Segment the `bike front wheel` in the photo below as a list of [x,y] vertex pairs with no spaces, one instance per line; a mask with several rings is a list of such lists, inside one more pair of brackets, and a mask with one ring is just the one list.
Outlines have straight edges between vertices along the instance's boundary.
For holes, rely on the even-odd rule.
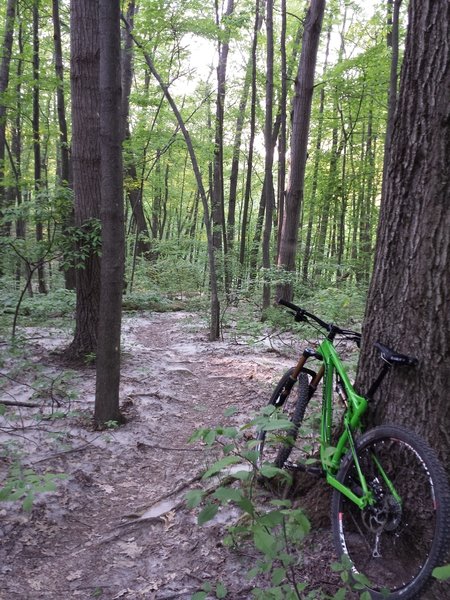
[[283,376],[275,388],[268,405],[280,409],[280,413],[283,418],[291,421],[289,428],[268,433],[264,428],[258,432],[257,441],[257,448],[259,455],[259,467],[265,462],[282,469],[289,457],[297,439],[299,427],[303,419],[309,399],[309,380],[306,372],[301,372],[294,385],[290,385],[291,377],[294,369],[289,369]]
[[[386,598],[404,600],[416,598],[430,580],[432,569],[444,560],[448,549],[450,520],[450,492],[446,474],[435,454],[419,436],[401,427],[384,425],[367,431],[356,444],[356,452],[359,464],[375,503],[362,510],[338,491],[334,489],[332,501],[332,520],[334,543],[340,557],[348,557],[352,579],[365,586],[374,600]],[[360,482],[354,456],[350,452],[344,459],[337,476],[338,480],[356,493],[361,493]]]

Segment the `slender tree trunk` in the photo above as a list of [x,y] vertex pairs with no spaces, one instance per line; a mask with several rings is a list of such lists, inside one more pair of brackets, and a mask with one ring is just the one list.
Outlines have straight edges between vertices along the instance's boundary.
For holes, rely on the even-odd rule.
[[[265,145],[265,183],[264,187],[265,203],[265,223],[263,241],[263,266],[267,271],[271,266],[271,236],[273,220],[274,200],[273,177],[272,173],[273,167],[273,154],[272,133],[273,111],[273,73],[274,45],[273,22],[273,0],[267,0],[266,9],[267,48],[266,53],[266,89],[265,112],[265,127],[264,131]],[[263,312],[270,306],[270,292],[271,288],[269,283],[266,280],[263,287]]]
[[[318,126],[315,148],[310,207],[302,267],[302,279],[305,283],[308,279],[309,267],[312,251],[312,235],[314,219],[316,210],[318,181],[321,149],[322,142],[324,114],[325,92],[324,84],[322,85],[320,91]],[[327,70],[331,36],[331,24],[327,31],[327,41],[323,72],[323,78],[325,79]]]
[[[36,242],[42,246],[44,240],[42,219],[39,213],[42,203],[42,199],[38,197],[42,187],[41,141],[40,134],[40,89],[39,85],[40,67],[39,44],[39,0],[34,0],[33,7],[33,76],[34,80],[33,87],[33,115],[32,119],[33,129],[34,176],[34,187],[36,196],[35,203],[37,211],[36,222]],[[44,264],[40,258],[39,263],[37,268],[39,293],[47,293],[45,279]],[[42,247],[39,251],[39,255],[43,254]]]
[[120,0],[99,0],[100,76],[100,137],[101,159],[101,199],[102,245],[101,290],[98,337],[95,410],[94,416],[97,426],[102,427],[109,421],[117,421],[121,419],[119,405],[120,362],[120,347],[124,260],[124,220],[123,197],[122,146],[121,130],[116,123],[120,122],[121,106],[120,39]]
[[231,284],[227,261],[227,241],[225,221],[224,200],[223,130],[226,87],[226,76],[229,47],[229,33],[226,19],[234,12],[234,0],[228,0],[226,10],[223,16],[225,22],[224,39],[219,42],[219,58],[217,70],[217,92],[215,126],[215,138],[213,168],[213,183],[212,206],[213,234],[214,246],[216,253],[220,253],[223,248],[223,256],[225,289],[228,293]]
[[[6,132],[6,115],[7,105],[4,99],[4,94],[8,88],[10,72],[11,55],[13,42],[14,28],[16,9],[16,0],[8,0],[6,11],[6,17],[3,41],[3,48],[2,57],[0,65],[0,218],[6,205],[4,180],[5,168]],[[0,276],[2,273],[2,268],[0,264]]]
[[184,138],[190,157],[200,197],[202,201],[204,212],[204,220],[208,246],[208,258],[211,294],[210,301],[211,312],[210,317],[210,332],[209,337],[211,341],[217,340],[220,335],[220,304],[218,290],[217,272],[215,251],[213,241],[213,236],[212,219],[210,215],[208,199],[205,189],[199,165],[191,137],[177,105],[170,92],[167,84],[165,84],[155,67],[151,57],[133,37],[135,42],[143,51],[146,62],[151,73],[160,86],[174,114]]
[[[306,18],[302,49],[296,83],[293,107],[292,139],[291,144],[291,168],[289,180],[289,185],[286,196],[286,207],[283,224],[278,265],[289,271],[295,271],[299,220],[303,196],[304,177],[307,155],[307,148],[316,61],[322,22],[325,6],[325,0],[312,0]],[[293,291],[291,283],[278,286],[277,293],[278,297],[292,298]]]
[[[58,122],[60,135],[59,142],[60,164],[61,166],[59,176],[61,183],[72,189],[72,174],[66,115],[66,111],[64,89],[64,74],[62,52],[60,19],[59,6],[60,0],[52,0],[53,37],[54,41],[55,71],[58,83],[56,93]],[[65,270],[65,285],[66,289],[74,290],[76,286],[76,274],[73,266]],[[69,227],[74,225],[74,211],[72,207],[66,220],[65,227]]]
[[[251,56],[252,71],[251,78],[251,94],[249,145],[248,152],[245,187],[241,227],[241,233],[239,259],[240,267],[240,277],[238,283],[239,288],[242,282],[246,252],[247,238],[248,233],[250,200],[251,194],[254,144],[256,129],[256,110],[257,94],[256,65],[258,37],[258,33],[261,26],[263,12],[260,8],[260,0],[256,0],[254,28]],[[252,276],[251,265],[249,271],[251,278]]]
[[[144,212],[142,198],[142,189],[138,179],[137,169],[135,159],[131,151],[125,163],[124,175],[126,179],[130,180],[131,184],[127,190],[127,195],[132,211],[132,217],[135,223],[137,240],[135,252],[138,256],[145,256],[150,252],[151,246],[149,241],[150,237],[147,221]],[[129,100],[131,91],[133,76],[133,56],[134,52],[133,45],[133,41],[131,33],[134,26],[134,16],[137,11],[134,0],[129,0],[126,17],[128,26],[123,28],[122,74],[122,107],[121,112],[122,134],[125,141],[129,140],[131,136],[129,117]]]
[[388,115],[385,139],[385,146],[383,168],[383,189],[385,184],[385,180],[387,175],[387,164],[393,130],[394,117],[397,100],[398,72],[399,54],[399,14],[402,0],[388,0],[388,25],[391,26],[387,41],[388,46],[391,47],[392,53],[391,58],[390,79],[388,95]]
[[281,241],[281,226],[283,222],[284,214],[285,189],[286,181],[286,148],[287,124],[286,120],[287,106],[287,76],[286,35],[286,0],[281,0],[281,33],[280,37],[281,59],[281,91],[279,115],[280,121],[280,131],[278,143],[278,184],[277,188],[278,208],[278,214],[277,221],[278,225],[277,238],[277,261],[279,253]]

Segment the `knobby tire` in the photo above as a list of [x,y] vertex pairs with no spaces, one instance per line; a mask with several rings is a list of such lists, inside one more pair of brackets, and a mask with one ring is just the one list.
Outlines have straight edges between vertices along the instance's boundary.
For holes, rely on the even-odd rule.
[[[346,556],[350,559],[352,579],[361,581],[360,574],[367,578],[364,583],[373,600],[380,600],[385,597],[383,590],[389,589],[389,600],[408,600],[422,597],[423,590],[430,584],[432,569],[444,562],[449,545],[450,517],[450,493],[447,476],[435,453],[419,436],[403,427],[384,425],[365,432],[355,446],[361,469],[376,499],[375,507],[361,510],[337,490],[333,490],[331,514],[334,543],[339,556]],[[337,476],[338,480],[357,492],[359,481],[353,455],[349,452],[344,458]],[[384,480],[378,465],[384,470],[401,500],[396,499]]]

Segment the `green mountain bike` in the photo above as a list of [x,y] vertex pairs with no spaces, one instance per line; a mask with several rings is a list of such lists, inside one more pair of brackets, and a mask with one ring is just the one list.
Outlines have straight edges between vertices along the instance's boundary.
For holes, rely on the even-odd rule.
[[[361,334],[328,323],[291,302],[279,301],[293,311],[297,322],[305,321],[326,331],[326,338],[314,349],[306,348],[295,366],[286,372],[274,390],[270,402],[274,409],[272,418],[289,419],[289,426],[281,432],[267,426],[258,432],[259,464],[270,463],[280,468],[298,469],[322,475],[332,487],[331,517],[334,543],[340,558],[347,557],[353,579],[364,586],[374,599],[404,600],[418,597],[430,581],[433,568],[444,561],[448,550],[450,526],[450,491],[446,474],[435,453],[418,435],[400,426],[384,425],[363,432],[361,420],[390,367],[415,367],[417,359],[396,352],[379,343],[375,344],[383,362],[380,372],[365,396],[356,393],[335,347],[338,338],[360,344]],[[332,443],[333,414],[337,412],[338,403],[342,405],[340,436]],[[322,405],[314,410],[314,394],[321,380],[323,385]],[[322,363],[317,372],[305,366],[309,359],[317,359]],[[312,457],[316,452],[320,455],[319,468]],[[303,448],[299,459],[295,454]],[[319,425],[319,435],[313,430]]]

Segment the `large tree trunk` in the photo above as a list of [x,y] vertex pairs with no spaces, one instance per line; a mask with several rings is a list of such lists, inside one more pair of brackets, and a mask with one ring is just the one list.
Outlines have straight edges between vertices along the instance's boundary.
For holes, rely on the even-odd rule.
[[102,427],[106,422],[119,420],[120,347],[122,302],[124,263],[124,219],[123,196],[122,147],[121,129],[116,124],[120,122],[121,106],[120,39],[120,0],[99,0],[100,44],[100,120],[101,176],[102,259],[100,310],[98,336],[96,391],[94,419],[98,427]]
[[450,462],[450,404],[448,398],[448,384],[450,380],[450,161],[450,45],[450,3],[446,0],[412,0],[409,7],[409,24],[384,195],[382,202],[374,268],[364,322],[362,351],[357,380],[358,387],[365,392],[380,367],[380,361],[372,344],[378,340],[400,352],[418,357],[419,365],[416,369],[394,369],[384,384],[372,416],[375,422],[389,421],[404,423],[426,437],[449,466]]
[[[303,199],[304,179],[307,155],[307,148],[316,61],[322,22],[325,8],[325,0],[312,0],[306,18],[302,48],[295,88],[295,96],[293,104],[293,114],[291,152],[291,167],[289,179],[289,184],[286,196],[286,204],[282,228],[278,265],[289,271],[294,271],[296,258],[299,220],[301,207]],[[286,284],[278,287],[277,292],[278,297],[292,298],[292,285]]]
[[[72,156],[75,205],[75,222],[78,227],[82,228],[87,236],[94,231],[100,215],[100,186],[99,103],[99,52],[98,29],[98,4],[89,0],[71,0],[71,75],[72,103]],[[82,268],[76,270],[77,295],[75,335],[67,353],[69,358],[80,358],[96,352],[100,291],[100,259],[97,250],[93,247],[83,262]]]

